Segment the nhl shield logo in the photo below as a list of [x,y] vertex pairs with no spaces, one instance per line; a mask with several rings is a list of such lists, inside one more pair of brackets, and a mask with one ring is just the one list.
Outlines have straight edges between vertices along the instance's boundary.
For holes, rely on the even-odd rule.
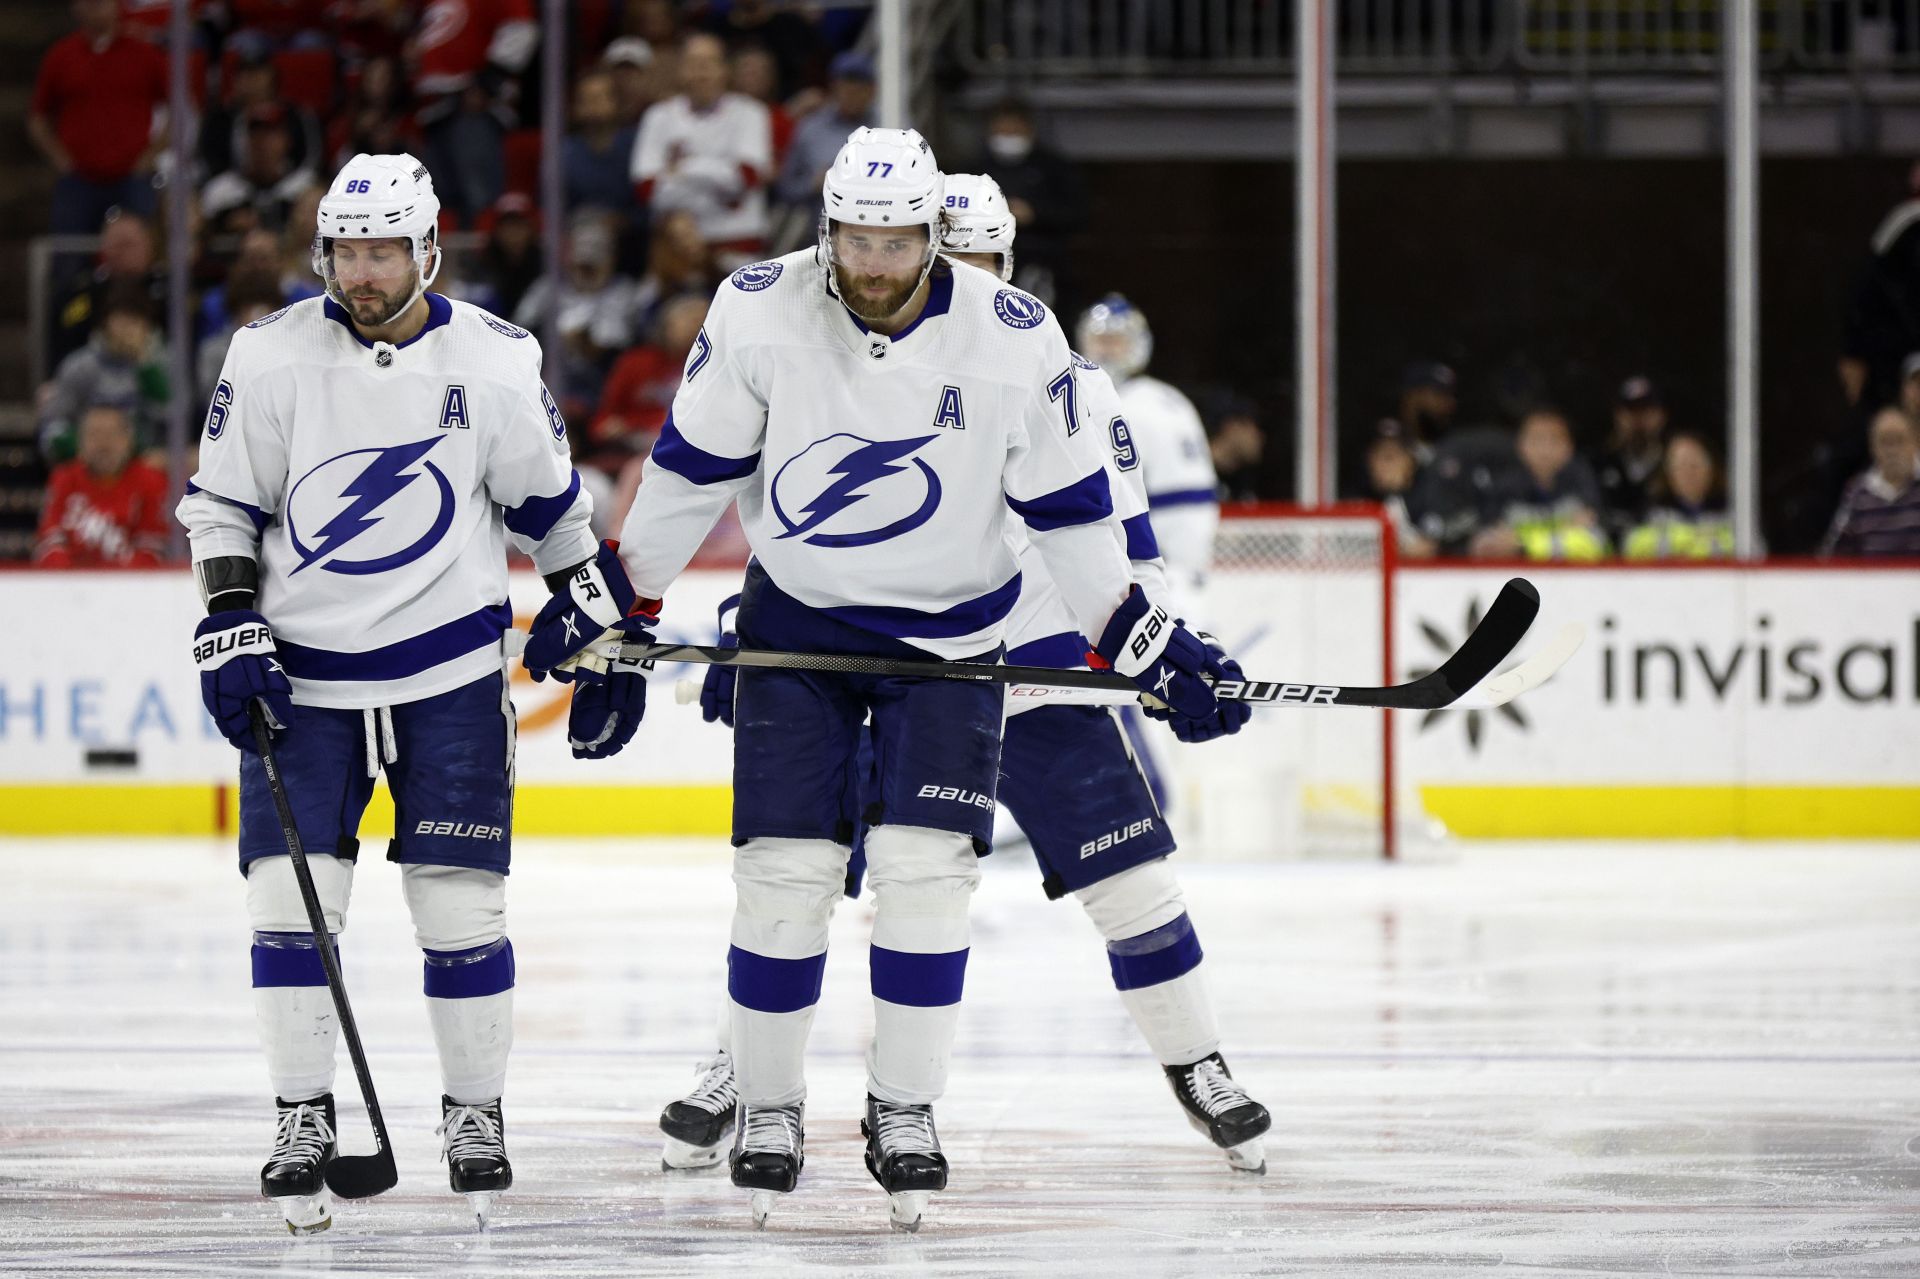
[[891,344],[884,339],[876,338],[869,341],[869,354],[873,359],[878,360],[885,357]]

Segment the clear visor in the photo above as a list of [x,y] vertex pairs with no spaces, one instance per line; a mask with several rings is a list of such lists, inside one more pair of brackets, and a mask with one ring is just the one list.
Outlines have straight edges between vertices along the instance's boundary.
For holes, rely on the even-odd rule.
[[930,263],[936,248],[931,228],[921,225],[899,227],[883,226],[877,227],[829,221],[824,235],[828,261],[852,274],[900,276],[912,271],[923,271]]
[[345,237],[316,236],[312,256],[313,271],[322,278],[327,295],[342,306],[355,290],[365,288],[388,295],[412,275],[419,277],[408,306],[423,293],[437,275],[441,259],[433,234],[420,238],[387,238],[362,243]]

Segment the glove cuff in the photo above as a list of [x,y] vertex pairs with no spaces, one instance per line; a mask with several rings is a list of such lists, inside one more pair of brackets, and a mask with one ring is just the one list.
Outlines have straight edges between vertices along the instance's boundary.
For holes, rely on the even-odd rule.
[[1163,653],[1177,625],[1164,609],[1149,602],[1136,584],[1110,619],[1096,647],[1097,652],[1121,675],[1134,678],[1151,668]]
[[211,615],[201,621],[196,629],[192,655],[197,668],[203,672],[216,670],[235,658],[247,655],[272,655],[275,651],[272,633],[266,619],[257,612],[249,610],[232,610]]

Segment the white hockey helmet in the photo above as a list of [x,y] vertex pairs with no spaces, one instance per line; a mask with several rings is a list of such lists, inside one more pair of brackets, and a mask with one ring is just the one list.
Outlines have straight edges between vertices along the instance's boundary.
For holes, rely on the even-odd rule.
[[1103,365],[1111,374],[1122,380],[1138,375],[1150,362],[1153,345],[1152,333],[1143,314],[1121,294],[1111,293],[1099,300],[1083,314],[1076,328],[1075,347]]
[[828,289],[839,297],[832,268],[834,261],[831,234],[832,223],[878,227],[926,226],[929,240],[919,276],[923,282],[931,268],[942,238],[944,180],[928,142],[915,130],[862,127],[853,130],[823,177],[823,207],[819,230],[819,259],[827,269]]
[[436,278],[442,261],[437,241],[440,207],[427,166],[408,153],[377,155],[358,153],[342,167],[319,204],[312,255],[313,270],[323,279],[328,297],[345,306],[332,267],[331,249],[334,239],[407,238],[419,275],[418,286],[406,305],[410,307]]
[[1016,234],[1016,223],[998,183],[990,175],[950,174],[946,176],[944,197],[945,225],[941,248],[946,253],[996,254],[1000,256],[999,278],[1009,282],[1013,272],[1013,247]]

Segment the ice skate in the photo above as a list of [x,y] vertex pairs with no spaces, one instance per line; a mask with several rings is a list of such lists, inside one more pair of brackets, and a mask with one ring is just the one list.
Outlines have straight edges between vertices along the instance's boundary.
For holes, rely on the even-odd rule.
[[757,1107],[741,1105],[741,1115],[730,1157],[730,1171],[733,1184],[751,1191],[751,1205],[755,1228],[763,1229],[779,1194],[791,1193],[804,1166],[804,1104],[787,1107]]
[[1258,1174],[1265,1174],[1264,1135],[1271,1126],[1270,1114],[1233,1081],[1224,1059],[1217,1052],[1189,1065],[1164,1067],[1169,1082],[1193,1126],[1225,1151],[1229,1164],[1237,1170]]
[[702,1073],[694,1088],[684,1097],[668,1104],[661,1114],[659,1124],[665,1139],[662,1155],[662,1170],[695,1169],[716,1166],[727,1154],[727,1142],[736,1127],[737,1091],[729,1053],[722,1051],[696,1068]]
[[932,1192],[945,1189],[949,1167],[940,1147],[930,1105],[897,1105],[869,1095],[861,1130],[867,1141],[865,1160],[869,1172],[889,1195],[889,1220],[895,1231],[916,1232],[919,1227]]
[[307,1101],[291,1103],[277,1098],[278,1124],[271,1156],[260,1172],[261,1193],[279,1205],[290,1233],[299,1236],[321,1232],[331,1227],[330,1197],[324,1182],[324,1171],[336,1152],[334,1097],[329,1093]]
[[466,1197],[480,1230],[487,1230],[494,1198],[512,1185],[512,1170],[504,1147],[504,1122],[500,1099],[477,1105],[462,1105],[442,1096],[443,1122],[435,1132],[443,1138],[442,1158],[448,1163],[450,1188]]

